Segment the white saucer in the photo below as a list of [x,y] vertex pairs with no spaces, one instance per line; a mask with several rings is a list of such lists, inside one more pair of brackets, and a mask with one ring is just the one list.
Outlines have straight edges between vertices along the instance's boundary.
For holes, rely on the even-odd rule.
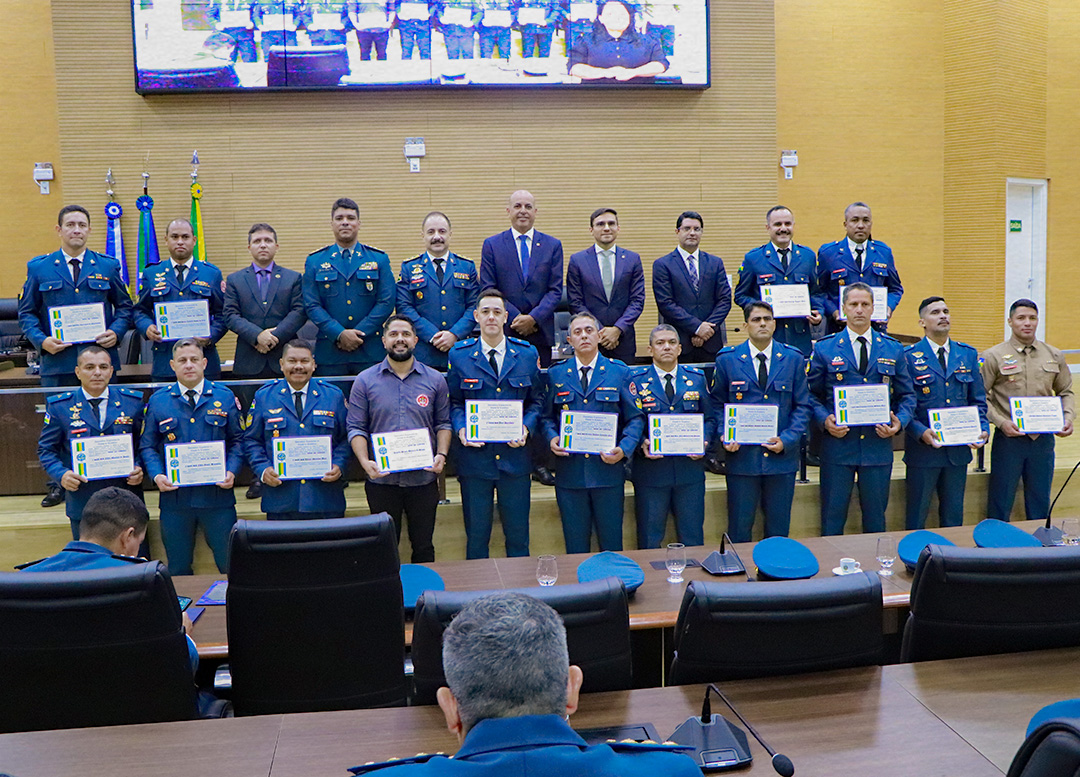
[[861,568],[853,570],[849,572],[844,572],[841,567],[837,567],[832,569],[833,575],[839,576],[843,576],[862,572]]

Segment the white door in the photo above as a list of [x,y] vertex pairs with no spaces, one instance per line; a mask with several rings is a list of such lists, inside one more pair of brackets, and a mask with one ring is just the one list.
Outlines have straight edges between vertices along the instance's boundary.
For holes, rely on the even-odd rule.
[[[1044,340],[1045,326],[1048,312],[1045,308],[1047,198],[1048,181],[1041,179],[1007,178],[1005,287],[1004,312],[1007,319],[1009,306],[1018,298],[1030,298],[1039,306],[1040,316],[1036,338]],[[1007,323],[1003,326],[1005,340],[1012,335]]]

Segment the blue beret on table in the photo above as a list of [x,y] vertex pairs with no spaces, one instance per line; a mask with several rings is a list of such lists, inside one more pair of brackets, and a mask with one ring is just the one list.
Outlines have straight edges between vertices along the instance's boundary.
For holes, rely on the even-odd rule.
[[816,575],[820,568],[818,561],[811,551],[803,544],[790,538],[777,536],[765,539],[758,543],[753,549],[753,560],[761,576],[779,580],[789,580],[810,578]]
[[578,581],[584,583],[613,576],[623,580],[628,597],[632,595],[643,583],[645,579],[644,569],[632,559],[624,555],[610,551],[603,551],[592,556],[581,563],[577,569],[577,575]]

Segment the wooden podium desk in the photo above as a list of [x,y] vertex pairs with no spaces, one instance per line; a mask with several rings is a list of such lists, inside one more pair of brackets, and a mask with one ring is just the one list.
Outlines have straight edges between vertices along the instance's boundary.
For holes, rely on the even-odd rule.
[[[1036,710],[1052,701],[1080,696],[1080,648],[871,668],[726,683],[724,689],[771,746],[790,757],[801,777],[869,775],[876,777],[995,777],[1003,774],[1023,739],[1027,721]],[[54,777],[65,773],[94,777],[153,774],[157,777],[299,777],[344,775],[348,766],[421,752],[454,751],[457,746],[437,706],[285,715],[0,735],[0,769],[20,777]],[[577,728],[651,722],[664,737],[692,715],[700,713],[703,685],[585,695],[571,722]],[[774,775],[767,753],[750,737],[753,765],[736,775]],[[717,699],[712,709],[734,719]]]

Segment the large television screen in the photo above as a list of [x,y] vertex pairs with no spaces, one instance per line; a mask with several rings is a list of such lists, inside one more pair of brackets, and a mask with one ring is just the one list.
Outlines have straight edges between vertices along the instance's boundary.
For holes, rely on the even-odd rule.
[[708,0],[653,1],[649,0],[131,0],[137,91],[144,94],[177,91],[230,91],[234,90],[512,87],[586,88],[591,87],[706,88],[709,84]]

